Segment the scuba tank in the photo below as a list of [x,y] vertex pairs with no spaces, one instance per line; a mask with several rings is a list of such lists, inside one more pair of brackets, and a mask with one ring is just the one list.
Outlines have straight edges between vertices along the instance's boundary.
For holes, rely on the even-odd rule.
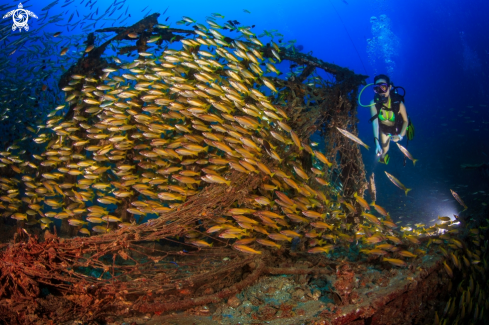
[[[408,142],[412,140],[414,137],[414,127],[408,114],[408,126],[406,130],[406,135]],[[402,102],[405,103],[405,96],[406,92],[404,88],[400,86],[395,86],[397,87],[393,87],[393,89],[394,93],[401,97]],[[399,93],[398,89],[402,89],[402,94]]]
[[[400,86],[394,86],[393,82],[392,84],[392,88],[393,87],[391,91],[392,91],[396,94],[400,96],[402,99],[403,104],[405,101],[405,96],[406,92],[404,88]],[[402,94],[399,93],[399,89],[402,89]]]

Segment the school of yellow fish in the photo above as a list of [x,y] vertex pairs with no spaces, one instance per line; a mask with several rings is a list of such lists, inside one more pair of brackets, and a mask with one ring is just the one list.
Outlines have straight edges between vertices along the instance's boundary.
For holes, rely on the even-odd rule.
[[[485,219],[487,225],[469,229],[468,225],[461,227],[458,220],[452,220],[448,217],[438,217],[441,223],[426,230],[444,232],[436,238],[430,238],[428,244],[439,244],[438,248],[444,256],[443,267],[445,271],[452,280],[448,284],[448,290],[450,297],[443,311],[435,314],[434,324],[438,325],[457,324],[479,324],[483,323],[485,311],[489,310],[488,294],[489,290],[486,275],[489,269],[486,257],[488,250],[488,243],[483,234],[488,229],[489,219]],[[458,237],[459,233],[464,233],[464,239]]]
[[[25,213],[18,212],[20,205],[15,178],[1,180],[3,189],[13,192],[1,198],[14,219],[35,223],[37,216],[43,228],[48,228],[53,218],[66,220],[84,234],[109,231],[108,223],[117,223],[122,227],[132,225],[109,213],[108,205],[130,200],[132,206],[126,210],[136,216],[165,213],[183,203],[190,196],[197,194],[206,184],[215,183],[232,186],[225,176],[229,170],[264,175],[267,179],[259,190],[249,198],[248,208],[234,207],[220,218],[206,231],[211,236],[236,240],[233,247],[245,253],[260,254],[260,246],[277,248],[291,243],[294,238],[306,237],[310,253],[330,252],[338,243],[362,240],[376,246],[363,252],[375,255],[386,255],[389,251],[408,258],[415,257],[413,253],[395,248],[404,241],[417,244],[417,236],[407,235],[403,238],[392,231],[396,226],[383,208],[373,203],[373,207],[383,218],[367,213],[371,207],[364,199],[357,195],[349,200],[338,196],[334,202],[328,193],[328,169],[333,165],[325,155],[303,142],[287,123],[288,118],[281,106],[273,103],[276,88],[267,73],[280,74],[273,64],[280,60],[280,47],[271,42],[273,58],[263,58],[261,41],[248,29],[239,29],[247,41],[234,41],[228,45],[214,20],[208,20],[209,28],[197,23],[196,38],[182,40],[182,50],[168,49],[158,58],[149,53],[139,53],[139,58],[130,63],[114,62],[119,68],[106,68],[102,77],[73,75],[69,86],[63,88],[68,104],[75,105],[73,121],[64,121],[61,116],[51,116],[45,127],[53,132],[36,134],[35,143],[48,143],[46,151],[29,162],[16,161],[25,169],[33,171],[42,168],[37,176],[23,175],[22,180],[26,190],[22,200],[29,206]],[[304,170],[296,158],[301,150],[313,155],[317,169]],[[212,241],[197,232],[189,232],[188,237],[193,245],[204,247],[212,245]],[[344,222],[347,214],[361,212],[365,222],[354,227]],[[10,152],[3,152],[2,162],[20,173]],[[395,265],[405,265],[402,259],[384,259]],[[282,154],[290,150],[295,152],[284,161]],[[66,105],[59,105],[55,110],[62,110]],[[350,133],[340,130],[347,137]]]

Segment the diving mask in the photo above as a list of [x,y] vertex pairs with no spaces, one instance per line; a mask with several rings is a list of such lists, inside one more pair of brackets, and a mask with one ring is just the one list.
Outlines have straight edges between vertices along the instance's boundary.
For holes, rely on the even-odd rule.
[[379,83],[374,85],[373,89],[375,93],[380,94],[386,93],[389,89],[389,85],[386,83]]

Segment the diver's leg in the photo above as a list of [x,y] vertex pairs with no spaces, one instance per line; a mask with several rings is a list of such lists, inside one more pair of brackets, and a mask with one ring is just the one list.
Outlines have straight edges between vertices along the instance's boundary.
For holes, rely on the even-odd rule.
[[387,154],[388,150],[389,150],[390,138],[389,136],[382,132],[380,132],[380,138],[382,149],[382,154],[379,161],[382,163],[388,164],[389,158]]
[[383,152],[382,153],[381,158],[384,158],[387,153],[389,149],[390,141],[390,137],[384,133],[382,132],[380,132],[380,137],[382,149]]

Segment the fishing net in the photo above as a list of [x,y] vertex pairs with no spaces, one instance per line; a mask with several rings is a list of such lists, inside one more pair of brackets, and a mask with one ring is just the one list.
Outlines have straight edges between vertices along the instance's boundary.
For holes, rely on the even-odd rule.
[[[357,134],[356,100],[358,87],[366,77],[274,43],[263,44],[247,29],[241,29],[241,40],[223,36],[215,29],[198,26],[193,30],[158,28],[158,14],[154,14],[127,28],[112,28],[96,31],[117,34],[85,55],[61,77],[59,85],[66,93],[67,106],[60,106],[59,113],[49,118],[45,129],[36,135],[35,142],[46,144],[37,161],[16,161],[15,156],[5,156],[1,182],[3,217],[17,219],[18,229],[11,244],[4,244],[0,259],[0,313],[6,322],[32,322],[44,318],[60,322],[75,318],[87,321],[110,315],[130,315],[147,312],[159,314],[209,304],[238,293],[266,274],[328,274],[334,272],[337,263],[307,252],[320,245],[312,242],[319,232],[330,237],[324,238],[326,252],[339,240],[347,243],[354,242],[358,213],[343,208],[341,203],[358,204],[352,197],[355,192],[362,197],[366,184],[365,170],[357,144],[338,132],[337,127]],[[133,62],[120,63],[103,55],[108,46],[125,39],[135,41],[136,45],[119,48],[119,53],[140,53]],[[273,62],[296,66],[286,78],[275,73],[265,78],[263,74],[274,70]],[[163,45],[170,42],[180,43],[182,48],[152,53],[149,44]],[[291,256],[297,264],[309,260],[311,267],[303,268],[283,262]],[[58,230],[51,224],[56,218],[62,221]],[[92,33],[87,40],[87,46],[94,45]],[[38,220],[44,230],[40,234]],[[90,220],[92,229],[85,227]]]

